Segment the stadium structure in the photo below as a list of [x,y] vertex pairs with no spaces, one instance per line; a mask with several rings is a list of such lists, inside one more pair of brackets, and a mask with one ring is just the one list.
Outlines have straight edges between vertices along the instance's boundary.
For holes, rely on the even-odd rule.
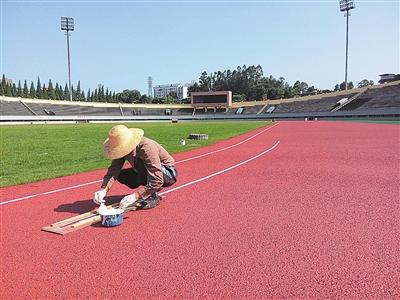
[[0,96],[1,124],[19,123],[52,122],[84,122],[166,120],[244,119],[270,119],[274,120],[293,119],[334,119],[353,118],[396,119],[400,118],[400,80],[386,83],[360,88],[315,95],[285,99],[241,102],[232,102],[232,94],[228,91],[193,93],[191,104],[142,104],[75,102],[37,99],[15,98]]

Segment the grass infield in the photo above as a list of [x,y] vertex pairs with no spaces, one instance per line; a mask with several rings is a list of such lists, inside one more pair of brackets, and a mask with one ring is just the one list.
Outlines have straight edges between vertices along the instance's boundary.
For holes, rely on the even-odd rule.
[[[102,144],[113,124],[76,124],[72,125],[32,125],[0,126],[1,139],[0,158],[1,156],[0,187],[32,182],[40,180],[53,178],[108,167],[110,161],[102,157]],[[240,121],[238,122],[183,122],[174,124],[165,122],[151,123],[133,123],[125,124],[129,127],[139,127],[145,131],[145,136],[155,140],[161,144],[172,154],[197,148],[214,143],[220,140],[226,139],[269,124],[271,122],[259,121]],[[186,139],[190,133],[204,133],[209,135],[209,139],[200,141]],[[186,140],[186,146],[180,145],[181,138]]]

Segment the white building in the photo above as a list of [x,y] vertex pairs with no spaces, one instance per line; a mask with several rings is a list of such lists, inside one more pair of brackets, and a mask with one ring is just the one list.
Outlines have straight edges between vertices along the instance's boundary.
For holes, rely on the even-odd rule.
[[170,84],[158,85],[154,86],[153,91],[154,89],[154,97],[157,98],[163,98],[172,93],[176,93],[178,100],[186,99],[188,96],[188,86],[178,83],[176,84]]

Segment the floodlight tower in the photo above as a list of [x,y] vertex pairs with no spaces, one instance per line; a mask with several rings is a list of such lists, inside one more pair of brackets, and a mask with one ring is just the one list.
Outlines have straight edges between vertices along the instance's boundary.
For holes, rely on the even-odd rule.
[[61,30],[67,31],[66,32],[67,42],[68,62],[68,73],[69,85],[69,89],[70,101],[72,101],[72,91],[71,82],[70,63],[70,55],[69,38],[70,34],[69,33],[70,31],[74,31],[74,19],[70,17],[61,17]]
[[350,14],[349,10],[354,9],[355,7],[354,0],[339,0],[340,10],[341,12],[345,12],[346,22],[346,50],[345,69],[345,88],[347,91],[348,87],[347,75],[348,65],[348,38],[349,18]]

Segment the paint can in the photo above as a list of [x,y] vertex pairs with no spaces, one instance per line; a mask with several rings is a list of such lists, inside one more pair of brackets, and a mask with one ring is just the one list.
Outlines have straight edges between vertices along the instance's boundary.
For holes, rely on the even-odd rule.
[[122,224],[123,220],[124,211],[125,210],[112,208],[99,212],[101,216],[101,220],[102,226],[107,227],[112,227],[117,226]]

